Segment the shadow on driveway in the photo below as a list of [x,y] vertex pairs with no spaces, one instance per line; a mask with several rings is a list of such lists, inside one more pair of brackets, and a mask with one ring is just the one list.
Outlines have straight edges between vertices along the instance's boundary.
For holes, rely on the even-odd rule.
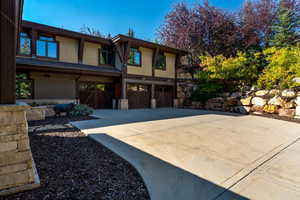
[[[104,133],[97,134],[90,134],[89,137],[115,152],[134,166],[143,178],[148,190],[151,200],[248,200],[248,198],[239,195],[198,176],[193,175],[187,171],[177,167],[125,143]],[[221,196],[226,192],[226,199]]]

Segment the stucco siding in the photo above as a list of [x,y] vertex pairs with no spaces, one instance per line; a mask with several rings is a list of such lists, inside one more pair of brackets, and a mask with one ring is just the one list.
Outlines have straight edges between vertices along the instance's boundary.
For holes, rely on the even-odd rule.
[[64,62],[77,63],[78,63],[78,49],[79,43],[77,40],[69,38],[57,36],[56,39],[58,42],[59,40],[59,60]]
[[142,65],[140,66],[134,66],[128,65],[128,74],[141,75],[148,76],[152,76],[152,62],[153,50],[146,48],[140,47],[139,50],[141,51],[142,57]]
[[101,47],[101,45],[99,44],[87,42],[85,42],[84,47],[83,60],[83,64],[98,66],[99,64],[99,50]]
[[176,55],[168,53],[165,53],[166,59],[166,70],[157,70],[156,68],[155,72],[155,76],[158,77],[171,78],[175,78],[175,65]]

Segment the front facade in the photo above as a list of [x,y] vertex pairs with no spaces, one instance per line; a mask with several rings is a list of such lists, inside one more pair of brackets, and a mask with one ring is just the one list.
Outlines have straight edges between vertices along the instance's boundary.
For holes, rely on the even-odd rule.
[[141,108],[172,107],[176,98],[176,70],[180,64],[179,60],[186,52],[180,50],[134,38],[128,37],[123,35],[119,35],[111,39],[106,39],[30,22],[23,20],[20,36],[18,55],[16,60],[17,64],[17,95],[18,99],[30,103],[34,102],[39,104],[50,103],[58,103],[79,102],[82,104],[87,104],[97,109],[103,109],[118,108],[122,109]]

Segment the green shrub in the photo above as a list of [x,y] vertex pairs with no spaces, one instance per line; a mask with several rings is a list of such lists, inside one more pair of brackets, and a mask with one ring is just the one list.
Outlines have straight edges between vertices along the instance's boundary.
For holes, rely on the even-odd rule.
[[206,82],[208,83],[203,83],[199,85],[197,89],[192,92],[191,99],[193,101],[197,101],[206,102],[208,99],[217,97],[218,96],[222,93],[224,89],[222,84],[217,83],[213,82]]
[[69,113],[73,116],[88,116],[92,114],[93,114],[93,109],[86,105],[80,104],[78,105],[76,105],[72,111]]
[[258,82],[258,86],[263,89],[270,89],[275,87],[279,89],[294,88],[292,87],[300,86],[300,84],[293,81],[292,80],[297,77],[300,77],[300,47],[291,47],[278,49],[274,47],[266,49],[263,53],[265,54],[266,58],[269,63],[267,67],[265,68],[263,72],[259,77]]

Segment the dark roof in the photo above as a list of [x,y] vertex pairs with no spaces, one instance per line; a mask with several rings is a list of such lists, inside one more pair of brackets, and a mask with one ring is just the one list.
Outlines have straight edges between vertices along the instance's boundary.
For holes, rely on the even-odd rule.
[[64,29],[56,27],[46,25],[28,21],[23,20],[22,23],[22,28],[28,29],[33,28],[37,30],[41,31],[45,33],[56,35],[64,36],[69,37],[76,39],[84,39],[87,41],[99,43],[108,45],[112,45],[112,41],[109,39],[104,38],[81,33]]
[[94,66],[82,64],[70,63],[62,62],[37,59],[35,58],[17,57],[16,59],[17,69],[33,69],[47,71],[62,71],[86,74],[95,74],[111,76],[119,76],[121,75],[121,71],[114,67],[108,65]]
[[171,47],[164,45],[152,42],[140,39],[131,37],[124,35],[120,34],[112,38],[113,43],[114,42],[123,41],[130,41],[134,44],[135,44],[146,47],[153,48],[160,48],[161,50],[173,53],[183,54],[184,55],[188,54],[188,51],[176,48]]

